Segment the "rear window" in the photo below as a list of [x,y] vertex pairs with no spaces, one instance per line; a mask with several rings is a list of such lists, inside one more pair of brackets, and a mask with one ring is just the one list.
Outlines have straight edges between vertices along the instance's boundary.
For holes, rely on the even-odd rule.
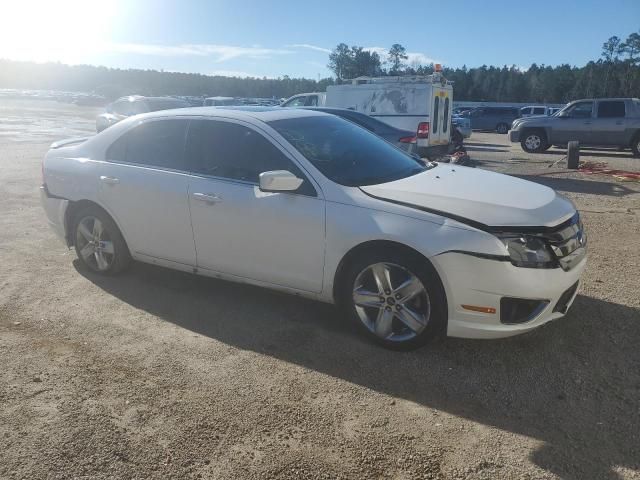
[[347,186],[360,186],[384,183],[411,176],[425,171],[428,167],[374,134],[350,122],[335,116],[311,116],[310,117],[275,120],[267,123],[277,131],[323,174],[334,182]]
[[142,165],[154,167],[184,170],[184,152],[186,129],[189,120],[183,119],[171,119],[145,122],[133,128],[117,139],[109,148],[106,155],[107,160],[123,163]]

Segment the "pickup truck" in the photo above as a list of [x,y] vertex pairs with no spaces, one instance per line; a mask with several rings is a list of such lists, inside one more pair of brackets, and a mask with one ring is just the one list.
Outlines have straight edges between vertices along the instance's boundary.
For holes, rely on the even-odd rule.
[[515,143],[519,142],[523,150],[530,153],[540,153],[553,146],[565,147],[569,141],[577,141],[583,146],[630,148],[635,156],[640,156],[640,98],[603,98],[601,99],[585,99],[571,102],[555,115],[544,117],[531,117],[515,120],[509,133],[509,140]]

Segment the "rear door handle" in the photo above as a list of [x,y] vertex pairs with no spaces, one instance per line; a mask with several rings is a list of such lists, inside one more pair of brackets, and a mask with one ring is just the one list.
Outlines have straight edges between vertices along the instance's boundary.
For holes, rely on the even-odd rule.
[[589,121],[584,122],[585,125],[589,125],[593,122]]
[[192,194],[194,199],[204,202],[211,205],[216,203],[220,203],[222,200],[222,198],[215,194],[210,194],[197,192]]
[[121,181],[117,178],[108,176],[100,176],[100,180],[101,182],[106,184],[113,185],[117,184]]

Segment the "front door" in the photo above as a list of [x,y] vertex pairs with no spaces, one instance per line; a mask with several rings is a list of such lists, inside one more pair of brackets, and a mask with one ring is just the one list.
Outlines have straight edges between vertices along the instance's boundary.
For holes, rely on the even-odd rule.
[[[287,154],[252,127],[239,122],[205,119],[192,121],[187,144],[187,156],[193,173],[189,183],[189,200],[199,268],[311,292],[321,292],[324,264],[325,224],[325,203],[316,187]],[[286,169],[305,181],[296,192],[263,193],[257,185],[260,172]]]
[[557,117],[553,124],[551,132],[551,144],[557,144],[564,145],[571,141],[578,141],[584,144],[592,143],[591,138],[593,107],[593,101],[582,101],[574,104],[563,111],[562,116]]
[[148,120],[121,136],[107,151],[106,162],[100,165],[100,186],[98,194],[100,202],[115,219],[122,231],[131,253],[172,261],[187,266],[195,266],[195,251],[191,226],[187,193],[189,176],[184,168],[184,149],[187,121],[182,119]]

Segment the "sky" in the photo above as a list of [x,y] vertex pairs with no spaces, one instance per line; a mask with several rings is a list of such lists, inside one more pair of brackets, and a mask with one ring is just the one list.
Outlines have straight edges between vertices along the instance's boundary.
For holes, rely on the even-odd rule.
[[613,34],[623,38],[640,28],[640,0],[537,0],[533,2],[475,1],[471,0],[431,1],[326,0],[313,2],[270,0],[0,0],[0,58],[162,70],[236,76],[280,77],[285,75],[318,79],[332,75],[327,66],[329,52],[339,43],[361,46],[378,52],[384,57],[387,48],[396,43],[403,44],[409,55],[409,62],[425,63],[436,62],[450,67],[492,65],[515,65],[523,69],[534,63],[552,65],[566,63],[579,66],[599,57],[603,43]]

